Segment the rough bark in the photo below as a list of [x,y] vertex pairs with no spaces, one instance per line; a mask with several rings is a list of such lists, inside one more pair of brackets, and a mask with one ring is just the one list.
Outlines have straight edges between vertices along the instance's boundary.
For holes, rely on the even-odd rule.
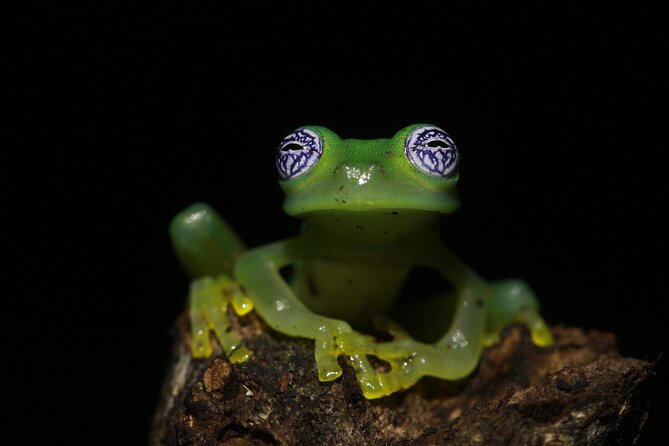
[[636,441],[647,416],[646,382],[652,373],[652,363],[619,356],[613,334],[558,326],[552,329],[557,342],[550,350],[534,347],[525,328],[513,325],[504,331],[500,344],[486,350],[475,374],[456,383],[424,378],[412,389],[377,400],[366,400],[361,394],[353,373],[343,362],[344,375],[334,382],[322,383],[317,381],[312,342],[282,336],[269,331],[253,313],[242,318],[231,316],[235,329],[253,352],[253,358],[245,363],[232,365],[224,357],[215,356],[206,360],[192,360],[188,346],[188,320],[183,315],[174,326],[176,340],[170,367],[155,416],[150,442],[151,446],[166,445],[567,445],[629,445]]

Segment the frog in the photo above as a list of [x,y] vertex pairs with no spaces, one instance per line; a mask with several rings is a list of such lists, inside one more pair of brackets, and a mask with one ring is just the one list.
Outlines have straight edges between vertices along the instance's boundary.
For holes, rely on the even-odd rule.
[[[525,324],[536,347],[549,347],[554,341],[549,327],[540,314],[539,300],[523,279],[485,280],[443,244],[441,218],[454,212],[461,204],[456,186],[459,179],[460,154],[452,137],[441,128],[431,124],[414,124],[401,129],[392,138],[372,139],[341,138],[333,131],[321,126],[301,126],[280,140],[275,159],[279,185],[286,194],[282,209],[290,216],[302,219],[302,228],[297,236],[248,249],[224,219],[207,203],[195,203],[176,215],[168,228],[177,257],[192,279],[189,292],[191,350],[193,358],[210,358],[216,341],[232,364],[247,361],[253,354],[230,328],[232,313],[242,316],[254,310],[270,329],[290,338],[313,339],[316,375],[321,382],[337,380],[343,373],[339,357],[351,366],[365,399],[381,398],[410,387],[425,376],[452,381],[467,378],[477,367],[484,349],[499,341],[502,330],[511,323]],[[412,314],[418,325],[432,325],[438,336],[429,340],[419,339],[391,315],[410,273],[417,268],[429,269],[453,286],[451,290],[412,303],[411,289],[400,313]],[[290,279],[284,272],[292,267]]]

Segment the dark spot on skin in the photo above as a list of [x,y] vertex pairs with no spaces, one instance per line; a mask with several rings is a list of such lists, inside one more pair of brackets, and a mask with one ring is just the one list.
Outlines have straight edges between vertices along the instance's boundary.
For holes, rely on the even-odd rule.
[[398,211],[393,211],[391,212],[384,213],[381,215],[398,215]]
[[314,297],[318,297],[318,290],[315,283],[314,284],[313,278],[309,276],[307,279],[307,284],[309,291],[313,298]]
[[339,191],[342,191],[344,187],[344,185],[342,185],[339,187]]
[[393,215],[398,215],[398,211],[394,211],[390,213]]
[[341,201],[337,198],[334,198],[334,201],[339,202]]
[[380,165],[379,170],[381,173],[385,173],[385,170],[383,166],[381,166]]
[[340,218],[336,218],[335,221],[340,222],[343,220]]
[[230,326],[228,326],[225,330],[226,333],[230,333],[232,331],[232,327]]
[[476,300],[476,305],[479,307],[483,307],[484,304],[483,299],[480,298]]
[[356,223],[355,228],[362,232],[363,230],[364,232],[364,227],[358,224],[357,225]]
[[388,156],[392,155],[392,152],[389,150],[385,151],[384,154]]
[[242,294],[246,295],[248,294],[246,290],[243,285],[239,285],[239,290],[240,290]]
[[346,280],[346,284],[350,286],[353,285],[353,281],[352,278],[347,278]]
[[346,200],[343,200],[342,198],[341,203],[346,203]]
[[389,233],[388,229],[387,231],[386,229],[384,232],[385,235],[388,235]]

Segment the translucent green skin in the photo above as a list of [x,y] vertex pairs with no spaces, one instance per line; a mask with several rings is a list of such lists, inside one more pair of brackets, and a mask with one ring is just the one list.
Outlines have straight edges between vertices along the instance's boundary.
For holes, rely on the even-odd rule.
[[[208,332],[213,331],[232,362],[244,361],[251,355],[229,331],[229,324],[225,311],[228,304],[240,315],[254,308],[272,328],[286,335],[315,340],[315,357],[320,381],[331,381],[343,373],[336,359],[342,354],[354,368],[363,393],[368,398],[377,398],[411,386],[424,375],[451,380],[467,376],[475,369],[483,347],[494,343],[503,327],[514,320],[528,325],[535,345],[549,346],[553,336],[538,313],[538,303],[532,291],[520,279],[489,284],[443,246],[439,233],[439,215],[452,212],[459,204],[454,193],[458,175],[446,179],[427,175],[412,165],[403,152],[406,138],[417,125],[402,129],[393,138],[370,140],[342,139],[326,128],[309,126],[323,140],[323,156],[307,174],[280,183],[286,194],[284,211],[305,221],[304,229],[297,237],[247,250],[223,220],[206,204],[194,204],[175,217],[170,228],[173,244],[184,266],[193,278],[190,296],[193,356],[206,357],[212,354]],[[433,268],[454,286],[456,294],[423,301],[413,311],[441,325],[444,334],[434,345],[416,341],[398,325],[379,315],[389,312],[410,269],[419,266]],[[393,340],[379,343],[348,325],[363,326],[370,321],[393,336]],[[369,364],[368,355],[375,355],[391,364],[390,372],[378,372]],[[294,265],[295,278],[288,285],[278,271],[287,265]],[[443,310],[446,298],[455,299],[453,316]]]

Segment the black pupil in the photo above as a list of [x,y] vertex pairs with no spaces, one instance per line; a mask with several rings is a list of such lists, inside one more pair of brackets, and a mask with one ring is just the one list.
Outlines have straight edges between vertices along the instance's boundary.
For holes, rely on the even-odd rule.
[[449,147],[447,143],[443,141],[439,140],[433,140],[427,143],[428,148],[429,147],[440,147],[445,148]]
[[303,148],[302,146],[296,143],[291,143],[281,148],[281,151],[285,151],[302,150]]

